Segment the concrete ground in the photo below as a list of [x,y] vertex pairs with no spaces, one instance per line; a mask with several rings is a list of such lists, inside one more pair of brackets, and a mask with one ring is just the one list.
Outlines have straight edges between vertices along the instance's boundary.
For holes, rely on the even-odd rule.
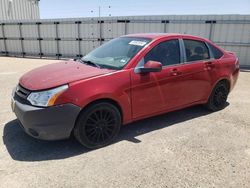
[[34,139],[25,134],[19,126],[10,107],[10,97],[12,88],[17,84],[20,76],[29,70],[42,65],[55,62],[51,60],[41,60],[10,58],[0,57],[0,81],[1,85],[0,92],[0,134],[2,138],[0,142],[0,187],[103,187],[221,187],[250,187],[250,72],[241,72],[237,85],[229,97],[229,105],[222,111],[211,113],[198,106],[137,122],[123,127],[119,137],[114,144],[94,151],[89,151],[84,148],[73,138],[62,141],[47,142]]

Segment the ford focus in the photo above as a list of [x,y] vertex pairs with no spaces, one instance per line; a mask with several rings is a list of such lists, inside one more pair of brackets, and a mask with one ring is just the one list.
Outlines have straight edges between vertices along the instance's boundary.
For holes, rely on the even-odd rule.
[[56,140],[68,138],[72,133],[82,145],[92,149],[102,147],[113,142],[117,136],[121,126],[138,120],[161,114],[199,104],[204,104],[209,110],[218,111],[225,107],[229,92],[234,88],[239,72],[239,62],[236,55],[217,46],[207,39],[190,35],[174,34],[133,34],[114,39],[102,45],[79,60],[70,60],[48,65],[32,70],[21,77],[12,94],[12,109],[25,132],[35,138],[46,140]]

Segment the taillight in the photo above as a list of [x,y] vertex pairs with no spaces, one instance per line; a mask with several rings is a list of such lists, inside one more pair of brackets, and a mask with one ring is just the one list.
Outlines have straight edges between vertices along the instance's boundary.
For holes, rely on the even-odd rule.
[[237,58],[235,62],[235,68],[238,69],[239,69],[240,65],[239,64],[239,59]]

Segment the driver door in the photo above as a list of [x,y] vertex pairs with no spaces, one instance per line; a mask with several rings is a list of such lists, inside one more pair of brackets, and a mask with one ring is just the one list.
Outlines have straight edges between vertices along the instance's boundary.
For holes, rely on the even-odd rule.
[[[150,60],[155,61],[161,62],[163,67],[162,72],[140,73],[136,73],[132,71],[131,76],[132,87],[131,91],[132,109],[132,115],[134,119],[139,119],[143,117],[153,115],[166,110],[166,106],[169,108],[173,108],[181,102],[181,97],[179,92],[178,92],[180,88],[176,86],[175,82],[178,82],[179,76],[172,76],[179,73],[174,71],[179,65],[181,61],[180,48],[179,39],[172,39],[160,43],[153,48],[146,55],[139,63],[138,66],[142,66]],[[174,101],[171,99],[175,99]]]

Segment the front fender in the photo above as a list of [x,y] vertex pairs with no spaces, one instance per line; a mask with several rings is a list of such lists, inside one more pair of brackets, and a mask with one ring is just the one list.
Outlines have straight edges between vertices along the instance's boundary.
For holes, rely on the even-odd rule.
[[60,103],[59,100],[68,101],[82,108],[82,109],[91,103],[97,100],[103,99],[107,99],[115,101],[120,107],[123,113],[123,119],[124,123],[130,122],[132,117],[131,106],[131,97],[130,90],[131,86],[130,79],[130,70],[123,70],[117,71],[112,73],[106,74],[92,78],[75,82],[69,84],[69,88],[60,98],[57,102]]

